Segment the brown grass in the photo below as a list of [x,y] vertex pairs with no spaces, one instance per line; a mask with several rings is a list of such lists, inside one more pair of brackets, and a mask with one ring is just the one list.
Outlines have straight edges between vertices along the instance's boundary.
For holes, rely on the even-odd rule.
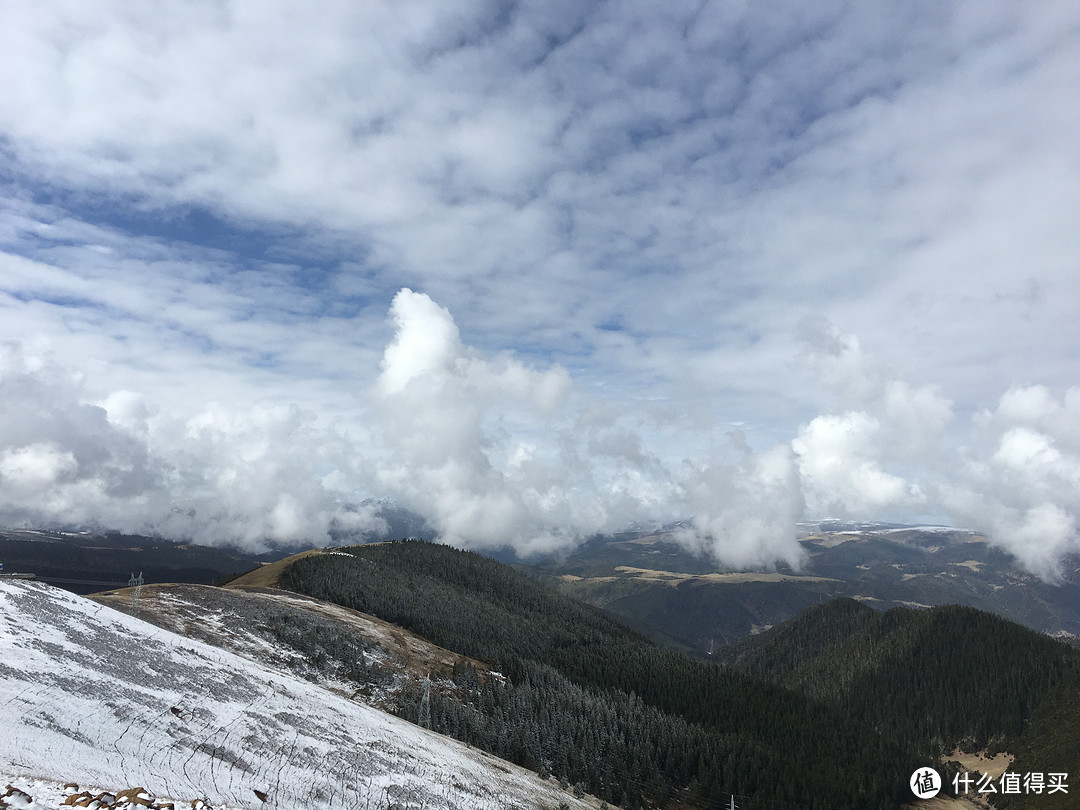
[[619,566],[615,569],[623,575],[638,579],[666,584],[674,586],[686,581],[701,583],[784,582],[792,581],[815,582],[838,581],[830,578],[784,574],[777,572],[743,572],[692,574],[623,566]]
[[959,762],[967,771],[978,771],[997,779],[1009,769],[1015,757],[1008,753],[1000,753],[992,757],[987,756],[987,752],[966,753],[957,748],[953,753],[947,756],[946,760]]
[[277,587],[277,582],[282,571],[298,559],[308,556],[324,554],[324,549],[312,549],[282,559],[272,563],[268,563],[229,582],[224,587],[232,589],[253,588],[272,588]]

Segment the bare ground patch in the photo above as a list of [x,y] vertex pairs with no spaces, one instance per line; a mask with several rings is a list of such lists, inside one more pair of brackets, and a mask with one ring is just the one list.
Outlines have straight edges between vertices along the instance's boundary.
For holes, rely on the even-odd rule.
[[957,748],[952,754],[948,755],[947,760],[959,762],[967,771],[978,771],[997,779],[1008,770],[1014,759],[1014,755],[1003,752],[992,757],[988,756],[986,751],[971,753],[964,752]]
[[783,582],[830,582],[839,580],[822,577],[793,575],[776,572],[740,572],[693,574],[623,566],[617,566],[616,571],[634,578],[666,584],[674,586],[687,581],[703,583]]

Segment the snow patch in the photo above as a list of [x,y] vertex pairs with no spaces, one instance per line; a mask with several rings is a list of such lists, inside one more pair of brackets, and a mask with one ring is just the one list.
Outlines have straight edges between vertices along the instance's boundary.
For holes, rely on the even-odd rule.
[[152,795],[176,797],[185,804],[206,796],[213,808],[336,810],[358,810],[396,805],[436,808],[545,808],[565,804],[577,810],[593,806],[531,773],[374,709],[221,649],[172,633],[78,596],[38,583],[2,580],[0,594],[0,713],[4,718],[4,733],[0,737],[0,773],[23,779],[110,786],[140,785]]

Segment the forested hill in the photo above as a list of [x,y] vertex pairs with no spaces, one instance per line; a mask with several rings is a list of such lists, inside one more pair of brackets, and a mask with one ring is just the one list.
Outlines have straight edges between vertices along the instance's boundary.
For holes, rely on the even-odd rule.
[[[717,658],[735,668],[797,691],[846,712],[854,722],[875,728],[908,747],[922,748],[930,741],[945,755],[963,740],[970,750],[989,748],[1018,754],[1012,771],[1080,773],[1080,651],[990,613],[956,605],[918,610],[895,608],[881,613],[851,599],[839,599],[811,609],[784,623],[718,652]],[[1040,796],[1038,807],[1047,809],[1068,798]]]
[[431,690],[418,697],[418,716],[436,729],[545,773],[549,772],[608,801],[628,807],[667,805],[676,800],[697,808],[726,805],[731,794],[752,799],[754,807],[821,808],[895,808],[911,797],[905,781],[917,765],[926,764],[925,753],[903,748],[845,718],[841,711],[745,674],[660,648],[595,609],[566,597],[514,569],[478,555],[432,544],[412,542],[359,546],[340,554],[302,557],[280,574],[280,586],[379,616],[454,651],[489,663],[506,674],[507,684],[460,669],[453,677],[471,698],[463,704],[460,690]]

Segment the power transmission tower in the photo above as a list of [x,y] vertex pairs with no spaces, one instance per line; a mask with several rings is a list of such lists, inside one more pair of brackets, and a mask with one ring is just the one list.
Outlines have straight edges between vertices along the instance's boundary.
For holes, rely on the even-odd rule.
[[419,710],[418,725],[428,729],[431,729],[430,700],[430,678],[429,676],[424,679],[422,696]]
[[144,583],[143,572],[140,572],[137,578],[132,572],[127,586],[134,588],[131,599],[131,606],[135,613],[138,614],[138,601],[140,594],[141,588]]

